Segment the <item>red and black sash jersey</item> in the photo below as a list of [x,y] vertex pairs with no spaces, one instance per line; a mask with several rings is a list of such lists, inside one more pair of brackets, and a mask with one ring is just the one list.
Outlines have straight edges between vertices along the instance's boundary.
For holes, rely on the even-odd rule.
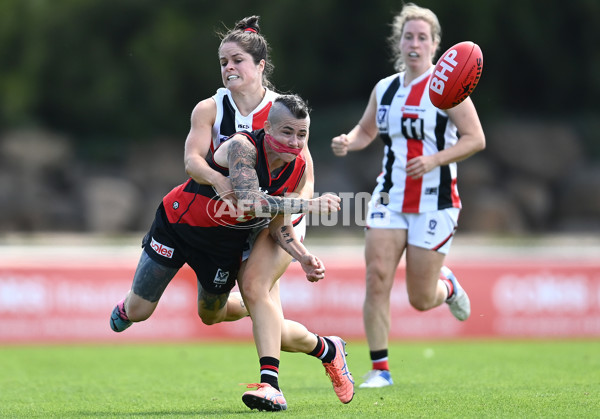
[[[171,226],[176,225],[194,227],[217,227],[232,230],[246,230],[256,225],[261,221],[238,211],[234,211],[221,201],[212,186],[200,184],[191,179],[175,188],[163,198],[163,204],[168,221]],[[268,162],[264,139],[264,129],[251,132],[241,132],[257,150],[257,160],[255,166],[261,192],[276,196],[281,196],[295,191],[298,186],[306,168],[306,162],[301,154],[278,171],[276,176],[272,176]],[[226,176],[230,175],[229,170],[216,164],[211,154],[207,161],[211,167]]]
[[265,137],[264,129],[260,129],[252,132],[240,132],[254,144],[257,149],[257,157],[256,170],[261,190],[272,196],[282,196],[288,193],[294,192],[298,186],[306,168],[306,162],[303,155],[299,154],[292,162],[288,163],[281,168],[276,176],[272,176],[268,161],[264,137]]

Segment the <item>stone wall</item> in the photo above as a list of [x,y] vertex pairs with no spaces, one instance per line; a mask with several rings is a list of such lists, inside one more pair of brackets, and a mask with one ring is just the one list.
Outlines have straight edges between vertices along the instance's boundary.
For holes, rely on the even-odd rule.
[[[0,232],[42,232],[61,231],[117,233],[147,230],[163,195],[187,178],[183,166],[183,139],[157,139],[149,144],[125,145],[117,162],[105,165],[83,161],[78,155],[71,139],[51,133],[31,130],[6,132],[0,139]],[[581,139],[574,128],[554,122],[547,123],[513,120],[486,127],[487,149],[459,164],[459,189],[464,207],[459,221],[461,232],[519,234],[557,232],[600,232],[600,162],[588,160]],[[316,192],[371,192],[377,175],[381,169],[382,145],[377,141],[367,149],[342,159],[333,157],[330,151],[315,154]],[[338,226],[334,228],[358,228]]]

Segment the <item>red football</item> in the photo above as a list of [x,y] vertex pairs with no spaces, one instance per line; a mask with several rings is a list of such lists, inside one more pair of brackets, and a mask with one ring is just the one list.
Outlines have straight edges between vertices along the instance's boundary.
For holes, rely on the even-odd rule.
[[437,62],[430,80],[429,87],[429,93],[431,101],[437,108],[444,109],[448,109],[457,105],[463,101],[473,92],[479,81],[482,72],[483,64],[483,56],[480,47],[476,44],[470,41],[464,41],[453,46],[444,53]]

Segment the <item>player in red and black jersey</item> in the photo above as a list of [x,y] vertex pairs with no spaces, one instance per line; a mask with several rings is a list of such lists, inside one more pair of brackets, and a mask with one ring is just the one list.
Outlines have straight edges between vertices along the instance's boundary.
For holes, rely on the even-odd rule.
[[[198,279],[198,312],[204,323],[209,324],[238,319],[237,315],[228,316],[227,301],[229,294],[237,279],[244,245],[250,232],[262,223],[268,224],[269,232],[277,244],[300,263],[309,281],[318,281],[324,277],[324,267],[321,261],[307,250],[296,236],[289,215],[312,212],[333,212],[339,210],[340,198],[329,193],[315,199],[290,198],[283,196],[303,188],[306,164],[301,154],[307,140],[310,121],[305,103],[297,96],[285,95],[277,98],[272,106],[264,130],[237,133],[219,146],[208,161],[210,166],[230,178],[236,198],[237,207],[220,198],[211,186],[200,184],[191,179],[175,188],[163,198],[150,231],[143,240],[144,251],[135,274],[131,291],[114,309],[111,318],[111,326],[114,331],[123,331],[134,322],[146,320],[152,313],[166,287],[185,262],[195,271]],[[353,383],[345,361],[343,341],[337,338],[329,351],[326,342],[319,341],[317,357],[329,353],[335,358],[324,363],[329,375],[346,373],[351,383],[343,388],[350,393],[341,396],[346,403],[352,399]],[[260,311],[268,315],[271,301],[267,287],[264,302],[248,305],[256,329],[281,336],[281,327],[272,327],[271,322],[284,320],[278,316],[261,316]],[[249,407],[265,408],[265,388],[270,388],[272,374],[265,374],[265,381],[258,384],[259,390],[245,393],[244,400]],[[280,402],[267,410],[278,410],[286,407],[282,394]],[[277,388],[276,374],[272,385]]]
[[[186,245],[178,253],[182,258],[174,256],[168,260],[164,260],[162,254],[150,253],[155,259],[167,265],[179,266],[182,259],[193,264],[195,249],[206,249],[202,253],[210,253],[215,260],[225,259],[230,260],[234,255],[237,263],[251,229],[269,224],[272,213],[270,209],[259,213],[259,219],[243,210],[253,206],[255,200],[262,199],[264,194],[280,196],[296,191],[304,180],[306,164],[301,153],[279,167],[279,158],[269,162],[268,154],[273,152],[265,140],[265,131],[261,130],[239,133],[235,136],[235,140],[244,144],[246,149],[255,148],[247,152],[257,156],[253,164],[258,183],[257,188],[246,191],[238,191],[237,195],[243,194],[243,198],[238,198],[236,207],[221,199],[212,186],[200,184],[191,178],[185,183],[175,188],[165,196],[159,210],[160,220],[165,220],[168,228],[178,235],[178,240]],[[230,140],[221,145],[208,160],[210,167],[226,176],[230,176],[228,154],[231,144]],[[277,163],[277,167],[272,167],[273,163]],[[293,150],[301,150],[302,147]]]
[[[222,199],[234,203],[236,198],[229,178],[209,165],[210,155],[235,133],[244,130],[256,130],[265,127],[266,118],[271,106],[278,94],[269,80],[273,67],[269,55],[270,48],[258,24],[259,16],[250,16],[240,20],[226,34],[219,34],[221,41],[218,50],[218,56],[223,86],[211,97],[200,101],[194,108],[191,115],[190,130],[186,139],[184,161],[187,174],[198,183],[212,186]],[[277,400],[276,402],[250,401],[243,398],[249,407],[276,410],[283,409],[285,399],[277,395],[273,390],[280,391],[276,382],[280,350],[297,353],[314,354],[321,361],[331,379],[339,399],[345,404],[352,399],[353,389],[343,371],[329,368],[334,364],[343,366],[343,355],[336,348],[343,342],[341,338],[334,336],[318,336],[299,323],[285,318],[279,291],[280,278],[292,262],[292,257],[273,240],[267,228],[255,228],[246,244],[238,277],[239,292],[231,292],[227,303],[227,318],[234,320],[251,314],[253,322],[253,332],[261,369],[261,383],[266,376],[273,388],[261,387],[256,392],[262,392],[264,400]],[[303,186],[297,190],[301,198],[312,198],[314,194],[314,175],[310,150],[306,144],[301,153],[306,162]],[[302,213],[293,218],[294,233],[302,241],[306,234],[306,217]],[[272,332],[280,329],[280,334]]]
[[[237,207],[221,199],[210,186],[198,184],[192,178],[175,188],[163,198],[150,231],[143,240],[144,253],[133,282],[133,286],[125,307],[129,321],[143,321],[151,315],[168,283],[185,262],[196,272],[199,284],[199,315],[206,324],[227,320],[225,301],[236,280],[244,244],[251,230],[261,223],[269,225],[271,234],[283,248],[301,263],[310,281],[317,281],[324,277],[324,268],[320,260],[310,253],[294,235],[288,215],[307,212],[338,211],[340,198],[330,194],[314,199],[291,198],[278,195],[296,191],[303,184],[305,163],[299,156],[308,133],[308,112],[293,115],[291,108],[305,106],[300,97],[289,95],[279,98],[269,116],[273,126],[284,126],[283,133],[267,134],[262,130],[237,134],[216,150],[209,164],[231,178],[237,200]],[[119,324],[113,324],[113,329],[120,329]],[[222,302],[215,307],[215,298]]]

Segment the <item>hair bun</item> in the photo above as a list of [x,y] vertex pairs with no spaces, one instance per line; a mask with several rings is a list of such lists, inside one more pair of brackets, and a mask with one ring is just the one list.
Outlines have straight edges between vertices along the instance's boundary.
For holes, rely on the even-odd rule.
[[239,30],[243,32],[249,32],[258,34],[260,31],[259,21],[260,17],[256,15],[252,15],[254,16],[249,16],[242,19],[238,21],[235,25],[234,30]]

